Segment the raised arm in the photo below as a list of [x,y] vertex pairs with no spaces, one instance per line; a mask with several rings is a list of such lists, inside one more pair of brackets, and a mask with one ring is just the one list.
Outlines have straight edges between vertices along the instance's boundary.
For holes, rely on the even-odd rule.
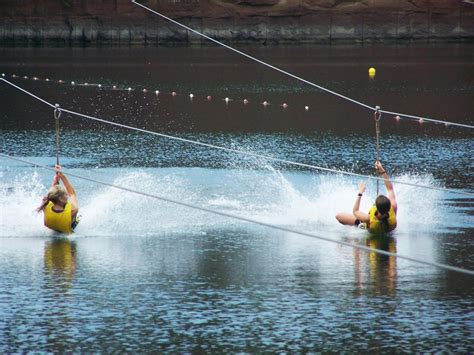
[[364,182],[360,182],[358,186],[359,186],[359,192],[354,204],[353,209],[353,214],[356,218],[362,222],[364,222],[368,223],[370,219],[369,215],[366,213],[359,211],[361,199],[364,192],[365,192],[366,186]]
[[390,199],[392,208],[393,208],[396,214],[398,205],[397,204],[394,190],[393,185],[389,179],[389,177],[387,173],[383,167],[380,161],[376,161],[375,164],[375,168],[381,177],[384,178],[384,183],[387,190],[387,194],[389,199]]
[[70,197],[72,210],[73,215],[77,214],[78,209],[78,205],[77,196],[75,191],[72,185],[66,176],[66,175],[61,172],[61,168],[58,164],[56,167],[57,175],[62,182],[63,182],[64,186]]
[[54,186],[59,184],[59,176],[57,172],[56,173],[53,178],[52,182],[51,187],[55,187]]

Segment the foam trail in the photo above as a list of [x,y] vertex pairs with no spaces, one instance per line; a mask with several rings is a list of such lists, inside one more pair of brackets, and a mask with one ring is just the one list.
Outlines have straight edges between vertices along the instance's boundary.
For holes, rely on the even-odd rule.
[[[326,175],[315,175],[303,172],[282,172],[274,170],[240,170],[192,168],[106,169],[94,172],[114,184],[217,210],[221,210],[233,214],[299,230],[310,231],[320,230],[346,234],[349,229],[336,223],[335,214],[342,211],[351,212],[357,190],[357,181],[340,176]],[[243,225],[239,222],[163,202],[153,201],[138,195],[79,181],[73,181],[79,198],[81,221],[75,235],[92,236],[149,235],[172,232],[199,233],[209,229],[225,229]],[[49,174],[29,170],[25,172],[11,172],[2,179],[0,203],[2,214],[0,236],[46,236],[50,232],[42,226],[42,216],[33,212],[40,202],[48,187]],[[437,191],[427,191],[407,186],[395,186],[399,207],[397,233],[432,233],[435,223],[456,227],[457,221],[445,216],[442,202],[444,193]],[[361,210],[368,210],[375,199],[375,183],[369,183],[361,205]],[[430,176],[416,176],[404,175],[397,178],[407,181],[434,185],[436,181]],[[414,211],[425,211],[422,219]]]

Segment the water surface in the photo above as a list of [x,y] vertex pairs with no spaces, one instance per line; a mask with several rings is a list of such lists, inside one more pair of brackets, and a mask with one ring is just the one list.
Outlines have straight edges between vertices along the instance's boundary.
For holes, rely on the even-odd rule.
[[[312,238],[281,232],[128,193],[77,178],[71,178],[79,196],[81,222],[74,236],[64,237],[43,228],[41,217],[33,212],[51,182],[52,172],[1,158],[0,199],[0,352],[52,351],[206,351],[259,352],[264,351],[445,352],[473,352],[473,278],[404,260],[356,250]],[[63,107],[139,128],[313,165],[372,175],[375,151],[373,114],[214,48],[145,48],[27,49],[1,49],[0,69],[15,83]],[[474,270],[473,199],[466,196],[396,184],[399,213],[398,229],[388,238],[371,238],[363,231],[338,225],[333,215],[342,210],[351,211],[359,179],[234,154],[113,127],[72,116],[61,115],[61,163],[72,173],[179,201],[333,239],[399,253],[416,258]],[[473,124],[474,91],[472,46],[418,48],[372,48],[322,47],[244,50],[353,98],[391,110]],[[380,155],[392,177],[399,181],[463,191],[473,191],[472,133],[468,130],[383,117]],[[2,84],[2,152],[52,167],[56,160],[53,110]],[[376,196],[376,184],[370,180],[361,206],[367,210]],[[70,85],[71,81],[103,84],[103,88]],[[367,67],[376,66],[378,73],[375,81],[367,78]],[[29,79],[34,76],[64,80],[70,84]],[[12,78],[13,73],[28,79]],[[157,98],[152,89],[161,90]]]

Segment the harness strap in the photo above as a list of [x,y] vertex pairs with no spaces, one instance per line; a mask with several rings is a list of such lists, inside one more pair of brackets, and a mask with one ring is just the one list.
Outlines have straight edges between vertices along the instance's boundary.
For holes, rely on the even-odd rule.
[[[59,165],[60,145],[60,132],[59,119],[61,115],[61,111],[58,104],[55,105],[54,114],[55,121],[56,139],[56,164]],[[59,185],[59,180],[58,183]]]
[[[380,122],[381,116],[380,107],[376,106],[374,114],[375,125],[376,135],[376,161],[380,161]],[[379,182],[378,178],[376,182],[377,192],[377,197],[379,194]],[[379,175],[378,170],[377,173]]]

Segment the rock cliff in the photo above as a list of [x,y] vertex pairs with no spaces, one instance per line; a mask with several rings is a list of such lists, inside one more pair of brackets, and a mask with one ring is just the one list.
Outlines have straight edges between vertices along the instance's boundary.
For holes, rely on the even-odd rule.
[[[266,44],[293,43],[329,43],[338,42],[361,43],[379,41],[474,41],[474,0],[290,0],[141,0],[142,4],[217,39],[234,42],[256,42]],[[0,4],[0,44],[19,43],[41,44],[55,42],[66,44],[99,42],[123,44],[137,43],[156,44],[189,43],[207,43],[206,40],[148,12],[130,0],[2,0]]]

